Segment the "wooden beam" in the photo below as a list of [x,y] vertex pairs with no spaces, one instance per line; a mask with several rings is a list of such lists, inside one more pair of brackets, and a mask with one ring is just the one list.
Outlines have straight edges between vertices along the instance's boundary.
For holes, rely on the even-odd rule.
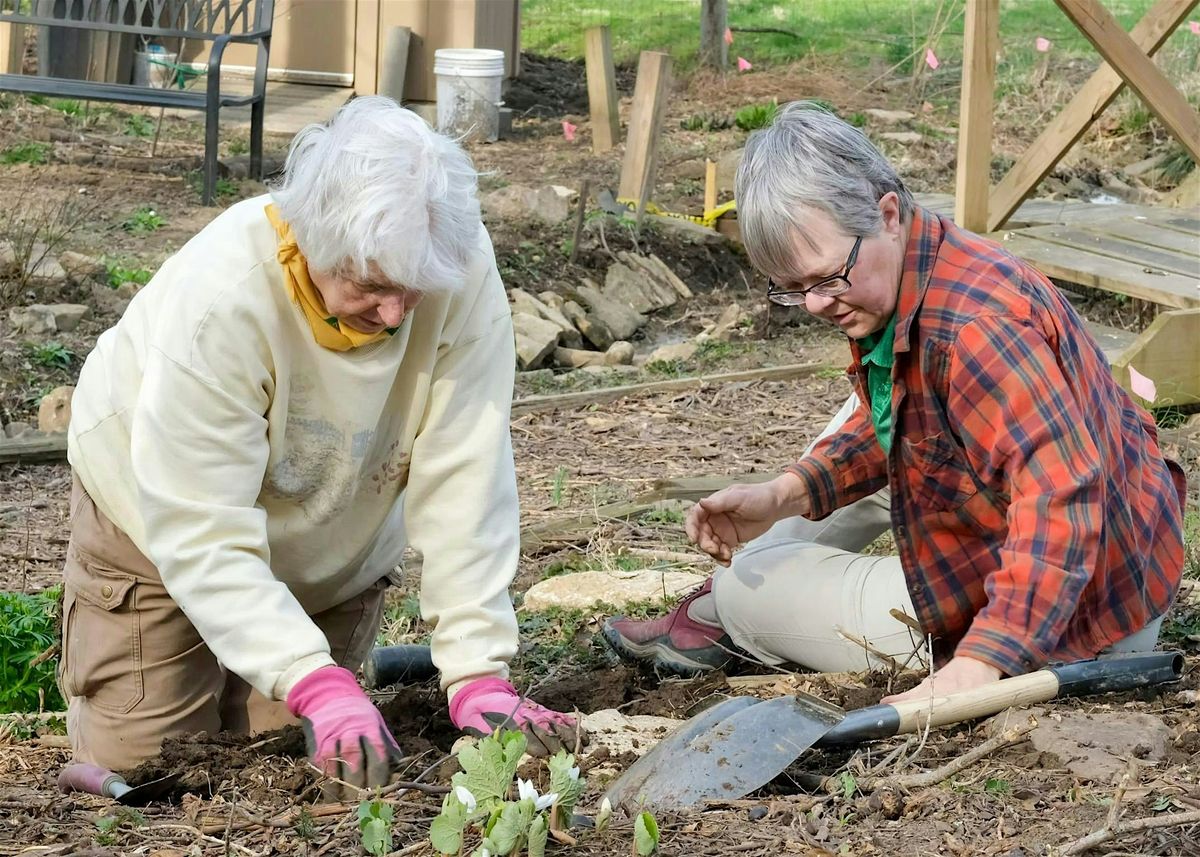
[[380,20],[381,0],[356,0],[354,72],[354,90],[358,96],[378,93],[379,75],[379,64]]
[[593,390],[559,394],[530,396],[517,399],[512,403],[512,415],[546,411],[558,408],[575,408],[612,401],[629,396],[686,390],[707,385],[747,381],[778,381],[807,377],[830,367],[827,363],[813,362],[687,378],[674,379]]
[[610,30],[606,25],[588,28],[585,32],[585,60],[593,151],[598,154],[611,150],[620,140],[620,130],[618,104],[615,81],[615,72],[612,56]]
[[67,436],[65,432],[35,435],[29,438],[7,439],[0,440],[0,464],[11,463],[28,463],[61,461],[66,459],[67,443]]
[[964,28],[964,54],[959,126],[955,201],[955,221],[961,227],[978,232],[986,231],[992,145],[992,121],[995,69],[999,27],[999,0],[967,0]]
[[[1105,62],[1078,91],[1066,106],[1042,131],[991,192],[989,200],[988,231],[993,231],[1006,223],[1026,198],[1050,172],[1115,98],[1124,87],[1123,78]],[[1130,31],[1130,37],[1139,48],[1150,56],[1154,55],[1197,4],[1197,0],[1159,0]]]
[[618,193],[620,199],[636,200],[639,217],[653,190],[658,140],[661,129],[667,96],[670,88],[671,58],[669,54],[644,50],[640,56]]
[[706,160],[705,164],[706,170],[705,175],[704,198],[704,215],[716,208],[718,196],[717,181],[717,163],[711,160]]
[[1136,44],[1098,0],[1056,0],[1057,4],[1096,48],[1103,58],[1113,67],[1190,154],[1195,161],[1200,162],[1200,114],[1143,51]]
[[1200,403],[1200,308],[1162,312],[1125,352],[1113,364],[1113,374],[1125,389],[1130,389],[1130,366],[1155,382],[1157,397],[1154,402],[1146,402],[1147,406],[1159,407],[1192,405]]

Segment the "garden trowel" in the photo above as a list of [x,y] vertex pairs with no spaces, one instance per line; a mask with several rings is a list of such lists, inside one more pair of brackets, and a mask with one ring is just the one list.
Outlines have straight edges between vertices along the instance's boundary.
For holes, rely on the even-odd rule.
[[123,805],[134,806],[143,806],[167,795],[180,779],[181,774],[175,773],[135,786],[129,786],[121,775],[95,765],[86,763],[71,763],[60,773],[57,783],[63,793],[84,792],[112,798]]
[[740,798],[772,781],[810,747],[858,743],[995,714],[1010,707],[1043,702],[1056,698],[1129,690],[1179,679],[1184,660],[1181,652],[1152,652],[1103,656],[1092,660],[1051,666],[1035,672],[994,682],[962,693],[875,706],[849,712],[805,693],[762,701],[752,697],[731,697],[688,720],[629,768],[608,790],[607,796],[614,807],[668,809],[688,807],[705,800],[730,800]]

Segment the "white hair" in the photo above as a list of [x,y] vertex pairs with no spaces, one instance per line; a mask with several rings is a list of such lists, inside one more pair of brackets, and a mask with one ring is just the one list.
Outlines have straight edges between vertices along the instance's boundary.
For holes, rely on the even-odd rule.
[[379,95],[352,99],[326,124],[310,124],[293,139],[281,180],[270,191],[281,215],[292,227],[297,243],[309,264],[316,271],[365,279],[382,274],[387,280],[419,292],[451,291],[460,287],[478,247],[481,218],[477,190],[477,174],[468,155],[457,143],[433,131],[418,115]]
[[825,211],[847,235],[866,238],[877,234],[883,225],[878,203],[889,192],[897,193],[902,220],[908,221],[915,205],[912,195],[887,160],[861,132],[816,102],[798,101],[782,107],[771,126],[750,136],[735,178],[735,196],[738,206],[738,221],[743,242],[752,263],[759,270],[781,279],[793,274],[797,231],[802,231],[806,207]]

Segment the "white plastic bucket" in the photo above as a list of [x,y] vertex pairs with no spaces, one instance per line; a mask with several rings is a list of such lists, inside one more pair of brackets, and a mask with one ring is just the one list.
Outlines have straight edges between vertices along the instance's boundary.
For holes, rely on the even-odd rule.
[[179,56],[175,53],[166,51],[163,47],[156,45],[148,45],[144,51],[134,51],[133,81],[135,85],[159,88],[169,88],[174,80],[176,63]]
[[499,132],[499,109],[502,103],[501,90],[505,69],[505,54],[502,50],[480,49],[445,49],[435,50],[434,73],[436,77],[437,121],[438,130],[449,136],[467,141],[497,141]]

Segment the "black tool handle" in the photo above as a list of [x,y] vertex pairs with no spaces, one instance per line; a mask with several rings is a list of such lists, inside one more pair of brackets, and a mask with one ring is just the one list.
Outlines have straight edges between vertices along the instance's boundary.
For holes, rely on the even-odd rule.
[[374,648],[368,655],[363,667],[367,687],[371,689],[381,688],[394,684],[423,682],[436,676],[438,672],[432,661],[430,647],[426,645],[405,644],[379,647]]
[[1052,666],[1027,674],[987,684],[969,691],[934,698],[873,706],[849,712],[843,721],[816,742],[817,746],[853,743],[917,731],[928,725],[940,726],[997,713],[1009,707],[1047,701],[1057,697],[1070,697],[1121,691],[1178,680],[1182,673],[1184,657],[1178,650],[1103,656],[1092,660]]

